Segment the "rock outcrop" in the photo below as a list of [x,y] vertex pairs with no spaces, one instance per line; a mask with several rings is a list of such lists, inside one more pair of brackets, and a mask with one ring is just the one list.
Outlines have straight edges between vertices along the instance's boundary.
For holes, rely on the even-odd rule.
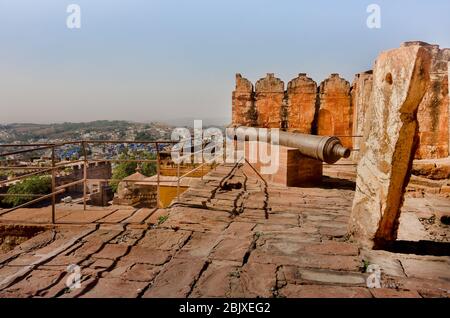
[[[430,52],[432,59],[430,73],[430,80],[424,97],[418,108],[417,115],[418,126],[417,143],[414,159],[440,159],[450,156],[450,152],[449,115],[450,111],[448,77],[448,64],[450,60],[450,49],[440,49],[438,45],[433,45],[423,42],[416,41],[403,43],[402,47],[419,45]],[[372,84],[372,76],[369,72],[357,74],[352,85],[353,127],[353,135],[361,135],[365,122],[365,116],[370,99]],[[358,148],[361,138],[353,138],[354,148]],[[356,161],[360,158],[356,152],[353,157]]]
[[356,74],[355,78],[352,84],[351,93],[353,113],[352,128],[353,142],[353,147],[356,151],[353,154],[353,160],[358,161],[360,157],[360,145],[363,140],[358,136],[363,136],[364,132],[364,128],[366,123],[366,115],[369,108],[372,89],[373,77],[373,71],[367,71],[367,72]]
[[[254,90],[252,83],[237,73],[236,77],[236,88],[233,94],[233,125],[240,125],[269,128],[276,128],[296,132],[339,136],[344,145],[358,150],[363,139],[356,136],[362,136],[367,125],[367,112],[370,107],[373,82],[373,71],[356,74],[352,86],[337,74],[333,74],[321,83],[318,90],[316,83],[304,73],[289,82],[284,92],[284,82],[270,73],[264,78],[257,81]],[[417,117],[418,127],[414,159],[438,159],[450,157],[450,126],[449,117],[450,111],[448,75],[449,73],[450,49],[441,49],[436,45],[417,41],[403,43],[401,47],[419,46],[428,51],[431,56],[430,81],[427,85],[426,91],[416,113]],[[357,162],[361,156],[356,150],[351,157]]]
[[367,129],[365,130],[364,141],[361,145],[361,158],[358,165],[356,190],[349,227],[350,234],[363,245],[370,247],[383,244],[396,239],[398,224],[405,188],[409,180],[409,174],[414,152],[414,142],[417,132],[417,123],[416,114],[428,87],[430,80],[431,55],[428,49],[420,45],[411,45],[385,52],[378,57],[374,68],[372,92],[370,106],[366,120]]

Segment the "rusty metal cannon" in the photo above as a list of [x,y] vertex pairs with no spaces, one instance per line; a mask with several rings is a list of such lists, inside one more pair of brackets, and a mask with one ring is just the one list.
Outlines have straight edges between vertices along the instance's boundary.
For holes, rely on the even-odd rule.
[[304,156],[331,164],[342,158],[348,158],[351,152],[349,148],[344,147],[339,139],[333,136],[322,136],[298,133],[294,133],[277,130],[278,137],[278,141],[272,137],[273,131],[270,129],[261,129],[250,127],[241,126],[241,127],[227,129],[227,136],[232,139],[240,141],[247,141],[251,140],[256,141],[263,141],[268,143],[272,143],[287,147],[296,148]]

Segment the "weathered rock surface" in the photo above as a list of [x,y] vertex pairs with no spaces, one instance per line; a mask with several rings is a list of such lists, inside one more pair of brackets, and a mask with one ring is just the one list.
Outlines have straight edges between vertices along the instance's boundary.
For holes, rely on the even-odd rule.
[[[370,99],[372,91],[373,79],[373,71],[367,71],[367,72],[356,74],[355,78],[352,84],[351,93],[353,114],[352,127],[352,136],[363,136],[366,125],[367,112],[370,106]],[[353,137],[353,149],[360,149],[360,145],[363,139],[359,137]],[[360,157],[360,151],[356,151],[352,153],[354,161],[358,161]]]
[[[417,114],[418,128],[418,142],[415,154],[415,159],[434,159],[445,158],[449,156],[449,146],[450,142],[448,117],[450,108],[448,90],[448,63],[450,60],[450,49],[440,49],[439,46],[416,41],[403,43],[401,47],[415,46],[420,45],[429,51],[432,58],[430,70],[430,81],[428,85],[423,99],[418,108]],[[367,109],[370,103],[370,98],[372,87],[372,76],[371,71],[359,74],[357,74],[352,85],[353,127],[353,135],[362,135],[366,116]],[[354,148],[357,148],[362,139],[358,138],[353,138]],[[358,153],[354,153],[354,161],[359,159]]]
[[365,142],[361,146],[361,159],[359,163],[356,190],[350,222],[350,231],[361,244],[371,246],[376,242],[391,241],[396,239],[399,215],[413,154],[413,147],[417,126],[416,113],[425,93],[429,83],[431,56],[429,50],[420,45],[414,45],[384,52],[380,55],[375,63],[371,104],[367,120],[367,129],[364,136]]

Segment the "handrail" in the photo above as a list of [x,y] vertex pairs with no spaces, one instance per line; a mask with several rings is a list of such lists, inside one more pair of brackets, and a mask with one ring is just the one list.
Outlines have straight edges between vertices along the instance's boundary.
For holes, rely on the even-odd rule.
[[267,182],[257,170],[246,158],[245,159],[244,157],[245,161],[257,175],[264,183],[266,187],[268,187],[268,183]]
[[[181,175],[180,168],[180,162],[189,157],[215,148],[218,144],[205,144],[202,138],[202,142],[198,145],[201,149],[192,153],[184,154],[178,158],[177,167],[177,174],[175,180],[161,180],[161,159],[160,155],[169,152],[159,149],[161,145],[171,145],[180,143],[183,140],[175,141],[169,140],[147,141],[113,140],[85,140],[43,144],[45,143],[33,144],[0,144],[0,149],[10,147],[35,147],[30,149],[24,149],[1,154],[0,157],[37,151],[51,149],[51,166],[47,165],[44,167],[34,167],[0,166],[0,170],[40,170],[28,173],[6,180],[0,181],[0,186],[12,182],[25,179],[31,176],[51,172],[51,178],[52,188],[51,193],[42,196],[5,211],[0,211],[0,216],[21,208],[26,207],[51,197],[52,201],[52,223],[56,223],[55,215],[56,195],[66,192],[66,188],[83,183],[83,202],[84,210],[86,210],[87,192],[87,186],[89,181],[94,181],[99,182],[99,180],[108,182],[115,181],[124,181],[119,179],[96,179],[88,177],[88,168],[90,164],[100,162],[118,163],[123,162],[148,163],[156,163],[157,209],[160,205],[160,184],[177,182],[177,199],[179,202],[180,196],[180,181],[198,170],[202,169],[201,177],[203,178],[203,170],[206,165],[211,165],[221,157],[225,156],[225,152],[221,152],[210,159],[205,161],[203,155],[201,163]],[[122,159],[88,158],[87,150],[87,146],[92,144],[150,144],[155,145],[156,159]],[[83,165],[83,175],[82,179],[56,186],[56,170],[72,166],[75,164]],[[55,156],[55,149],[63,146],[79,144],[83,153],[82,159],[71,161],[57,163]],[[239,159],[239,163],[243,158],[252,169],[264,183],[267,188],[267,182],[255,168],[249,162],[245,157]],[[155,183],[155,181],[143,180],[126,180],[126,182],[135,183]],[[14,194],[5,194],[0,197],[10,196],[14,196]],[[361,136],[340,136],[343,137],[363,137]],[[180,154],[183,149],[178,149]],[[34,197],[39,195],[28,195]],[[18,197],[23,194],[17,194]]]
[[[36,197],[36,199],[31,200],[12,208],[0,212],[0,216],[31,205],[50,198],[52,199],[52,223],[56,223],[56,212],[55,208],[57,195],[65,192],[66,188],[80,184],[83,184],[83,200],[84,210],[86,210],[87,188],[88,181],[123,181],[123,179],[94,179],[88,178],[88,166],[93,163],[102,162],[120,163],[125,162],[148,163],[156,163],[157,169],[157,178],[156,182],[157,186],[157,208],[159,207],[160,201],[160,184],[172,183],[176,180],[161,180],[161,161],[160,154],[172,153],[159,149],[161,145],[171,145],[186,141],[190,139],[183,139],[178,141],[166,140],[149,141],[111,140],[90,140],[72,141],[56,143],[16,144],[0,144],[0,149],[4,148],[19,147],[32,147],[34,148],[17,150],[0,154],[1,157],[51,149],[51,164],[44,167],[16,166],[0,166],[0,170],[30,170],[31,172],[6,180],[0,181],[0,186],[6,184],[16,181],[23,180],[29,177],[46,173],[51,172],[51,185],[52,189],[50,193],[45,195],[35,194],[14,194],[10,193],[0,194],[0,197],[16,196],[17,197]],[[90,144],[151,144],[155,146],[157,159],[124,159],[88,158],[86,147]],[[83,178],[79,180],[56,186],[56,171],[76,164],[83,165]],[[74,145],[77,144],[81,146],[83,153],[82,159],[71,161],[56,163],[55,153],[55,149],[68,145]],[[177,169],[177,193],[179,193],[179,186],[180,180],[209,164],[217,159],[220,155],[197,166],[196,166],[182,176],[179,176],[179,162]],[[182,159],[213,148],[201,143],[201,150],[183,156]],[[135,183],[155,183],[155,181],[145,180],[126,180],[126,182]]]

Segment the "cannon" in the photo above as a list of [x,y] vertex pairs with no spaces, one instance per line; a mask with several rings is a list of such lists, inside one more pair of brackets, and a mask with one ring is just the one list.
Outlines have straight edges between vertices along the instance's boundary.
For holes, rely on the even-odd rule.
[[[298,133],[294,133],[282,131],[278,131],[279,137],[278,143],[274,139],[274,143],[279,145],[297,149],[304,156],[331,164],[342,158],[348,158],[351,152],[350,149],[343,146],[338,138],[333,136],[322,136]],[[241,126],[236,128],[227,128],[227,134],[228,138],[240,141],[247,141],[251,140],[256,141],[263,141],[268,143],[272,143],[272,133],[270,129],[261,129],[250,127]]]

